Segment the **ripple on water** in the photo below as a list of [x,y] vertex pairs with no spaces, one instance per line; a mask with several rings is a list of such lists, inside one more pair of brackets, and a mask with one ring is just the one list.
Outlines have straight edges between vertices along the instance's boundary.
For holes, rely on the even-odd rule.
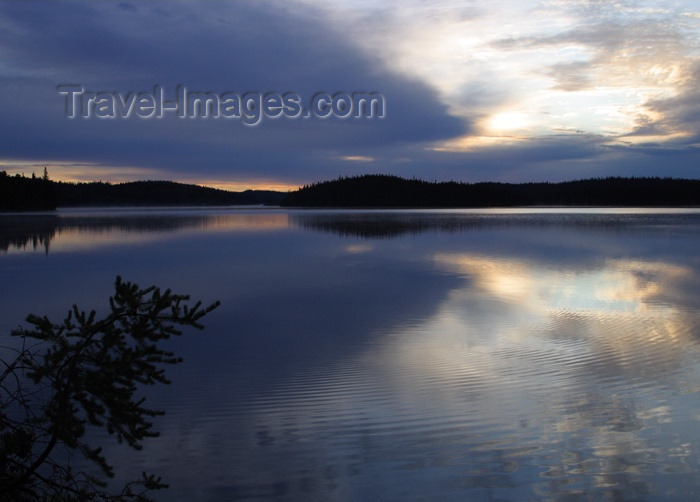
[[[648,434],[650,427],[679,419],[688,410],[672,408],[667,393],[673,380],[684,370],[678,362],[689,357],[687,338],[651,317],[631,315],[624,319],[563,312],[554,313],[548,322],[526,328],[517,345],[491,339],[485,347],[464,336],[423,330],[395,333],[343,360],[294,375],[277,384],[274,390],[224,412],[237,414],[256,425],[247,437],[255,438],[257,448],[246,446],[259,468],[270,455],[316,464],[319,455],[336,468],[333,487],[308,483],[321,494],[384,485],[376,472],[404,483],[393,490],[410,498],[410,486],[420,483],[447,498],[471,493],[478,498],[484,488],[527,498],[589,494],[609,495],[628,493],[641,498],[651,491],[647,481],[660,473],[687,473],[687,468],[679,467],[696,458],[694,449],[671,444],[674,438]],[[289,466],[277,465],[281,478],[295,479],[300,474]],[[277,496],[272,486],[253,490],[261,498]],[[263,487],[265,477],[250,468],[243,484],[257,478]],[[573,324],[579,329],[562,332],[559,327]],[[304,476],[314,478],[313,467]]]

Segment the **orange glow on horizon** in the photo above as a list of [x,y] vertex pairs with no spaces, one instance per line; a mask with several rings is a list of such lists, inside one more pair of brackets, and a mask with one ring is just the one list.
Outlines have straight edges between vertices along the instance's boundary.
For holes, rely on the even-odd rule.
[[48,170],[49,178],[54,181],[76,183],[104,182],[116,184],[136,181],[153,180],[165,180],[236,192],[248,190],[267,190],[284,192],[298,190],[302,184],[287,183],[269,179],[254,179],[242,181],[231,181],[207,178],[186,178],[174,179],[171,173],[161,169],[147,168],[128,166],[109,166],[87,163],[70,163],[59,161],[36,160],[32,161],[17,161],[5,159],[0,159],[0,171],[5,171],[12,176],[18,174],[30,177],[34,174],[38,177],[43,176],[44,167]]
[[299,189],[301,185],[278,182],[271,180],[254,180],[242,182],[211,180],[175,180],[176,182],[191,184],[235,192],[239,192],[247,190],[267,190],[283,192],[292,191]]

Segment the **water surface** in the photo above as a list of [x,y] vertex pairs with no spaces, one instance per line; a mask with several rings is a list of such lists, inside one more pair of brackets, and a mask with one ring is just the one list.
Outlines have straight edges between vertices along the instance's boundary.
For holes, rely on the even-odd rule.
[[187,334],[170,344],[186,361],[171,371],[173,385],[149,394],[149,404],[168,410],[156,423],[162,434],[137,454],[117,445],[106,449],[122,473],[156,472],[172,485],[162,500],[691,500],[699,494],[700,337],[700,212],[696,210],[537,209],[425,211],[304,211],[205,209],[66,211],[43,215],[0,215],[0,279],[5,293],[0,304],[0,338],[32,311],[60,319],[71,304],[104,310],[116,274],[143,285],[156,284],[210,302],[220,298],[222,306],[205,319],[206,331]]

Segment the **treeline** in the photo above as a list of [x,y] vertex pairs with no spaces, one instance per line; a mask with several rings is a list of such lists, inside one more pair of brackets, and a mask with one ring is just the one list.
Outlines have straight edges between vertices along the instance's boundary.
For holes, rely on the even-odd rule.
[[241,192],[234,192],[195,185],[178,183],[170,181],[138,181],[125,183],[113,184],[101,182],[79,183],[56,182],[58,206],[185,206],[250,205],[278,205],[284,194],[280,192],[259,190],[248,190]]
[[260,190],[248,190],[241,192],[234,192],[195,185],[178,183],[170,181],[139,181],[115,184],[100,182],[79,183],[51,181],[45,169],[43,177],[17,175],[11,176],[4,171],[0,171],[0,211],[24,211],[53,210],[57,207],[84,206],[186,206],[277,205],[285,195],[281,192]]
[[33,174],[32,177],[25,177],[18,174],[13,176],[8,175],[5,171],[0,171],[0,211],[19,211],[52,210],[56,208],[57,202],[57,196],[54,183],[49,180],[46,170],[43,177],[37,177]]
[[0,211],[18,211],[51,210],[61,206],[219,206],[242,205],[280,205],[290,207],[343,207],[414,208],[546,206],[700,206],[700,180],[664,178],[628,178],[612,177],[554,183],[494,183],[431,182],[388,175],[365,175],[315,183],[286,194],[278,191],[250,190],[235,192],[169,181],[140,181],[114,184],[101,182],[77,183],[51,181],[46,170],[42,177],[11,176],[0,170]]
[[442,208],[538,206],[700,206],[700,180],[661,178],[630,178],[610,177],[555,183],[524,183],[520,184],[485,182],[480,183],[442,182],[430,182],[414,179],[406,179],[390,175],[365,175],[354,177],[342,177],[335,180],[316,183],[287,194],[281,204],[285,207],[355,207],[378,208]]

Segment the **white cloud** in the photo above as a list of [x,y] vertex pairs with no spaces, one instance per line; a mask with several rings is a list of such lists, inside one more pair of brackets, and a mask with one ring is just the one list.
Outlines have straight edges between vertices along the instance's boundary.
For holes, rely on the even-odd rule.
[[[631,132],[647,101],[675,97],[693,76],[689,71],[697,55],[698,26],[688,20],[697,14],[689,2],[669,4],[661,1],[528,1],[504,0],[492,2],[383,2],[371,1],[334,3],[332,9],[315,0],[301,0],[321,9],[336,29],[352,38],[366,50],[380,55],[389,67],[423,80],[436,89],[453,114],[480,121],[483,135],[498,133],[489,124],[501,124],[497,117],[506,114],[520,117],[530,126],[529,134],[533,136],[555,133],[568,129],[613,136]],[[483,100],[485,89],[489,96]]]

